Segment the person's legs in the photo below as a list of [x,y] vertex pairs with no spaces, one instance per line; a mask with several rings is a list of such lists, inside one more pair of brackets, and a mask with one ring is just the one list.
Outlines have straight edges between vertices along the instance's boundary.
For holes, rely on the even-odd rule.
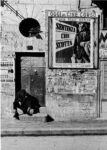
[[[18,102],[18,101],[15,100],[13,103],[13,109],[15,110],[13,118],[14,117],[17,119],[19,119],[19,115],[21,110],[21,106]],[[20,112],[19,110],[20,108]]]

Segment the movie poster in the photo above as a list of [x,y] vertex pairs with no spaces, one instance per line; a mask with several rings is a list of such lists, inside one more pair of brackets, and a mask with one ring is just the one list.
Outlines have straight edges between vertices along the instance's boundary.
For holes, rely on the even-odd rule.
[[50,28],[49,35],[49,65],[50,67],[59,68],[93,68],[93,40],[94,42],[93,35],[93,22],[94,20],[90,18],[50,18],[49,27]]

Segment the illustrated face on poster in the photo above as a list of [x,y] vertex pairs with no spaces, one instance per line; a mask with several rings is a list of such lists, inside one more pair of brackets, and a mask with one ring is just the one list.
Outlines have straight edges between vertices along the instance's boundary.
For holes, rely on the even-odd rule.
[[52,18],[52,22],[51,43],[51,47],[50,51],[51,55],[49,56],[53,57],[51,59],[52,62],[51,63],[53,67],[70,68],[93,68],[93,19],[87,18],[82,19],[80,18],[64,18],[64,20],[61,18]]

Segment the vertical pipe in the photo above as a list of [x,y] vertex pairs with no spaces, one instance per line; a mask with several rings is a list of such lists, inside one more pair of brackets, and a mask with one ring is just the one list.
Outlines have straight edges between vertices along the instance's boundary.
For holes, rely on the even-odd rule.
[[80,6],[81,0],[79,0],[78,6],[78,10],[80,10]]

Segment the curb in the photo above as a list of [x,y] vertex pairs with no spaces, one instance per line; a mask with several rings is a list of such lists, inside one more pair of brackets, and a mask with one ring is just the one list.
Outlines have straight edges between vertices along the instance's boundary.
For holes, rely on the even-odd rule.
[[47,129],[39,128],[41,129],[34,130],[30,129],[22,130],[14,129],[16,130],[11,129],[13,130],[2,130],[1,133],[1,137],[8,136],[57,136],[55,135],[60,136],[80,136],[85,135],[83,136],[88,135],[107,135],[107,128],[105,129],[98,129],[100,128],[92,129],[63,129],[65,128],[61,129],[57,128],[51,129]]

